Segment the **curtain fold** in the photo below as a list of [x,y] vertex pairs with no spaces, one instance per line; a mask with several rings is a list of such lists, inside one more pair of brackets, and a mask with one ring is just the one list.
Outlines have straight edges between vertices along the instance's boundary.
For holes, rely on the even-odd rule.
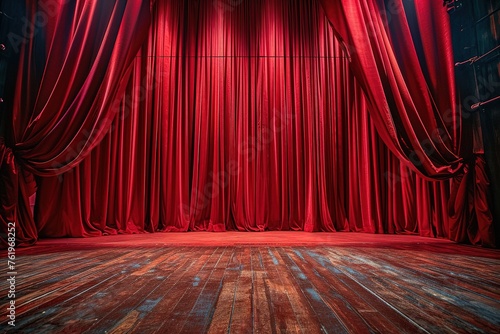
[[401,158],[408,161],[425,176],[436,178],[448,178],[456,173],[462,168],[464,160],[471,156],[470,144],[468,150],[464,150],[461,139],[463,128],[471,124],[463,124],[455,96],[454,71],[449,23],[446,12],[438,2],[430,0],[409,3],[405,3],[401,0],[390,1],[387,8],[382,0],[344,0],[334,1],[320,0],[327,15],[349,50],[353,65],[353,69],[367,97],[372,118],[384,142]]
[[[41,176],[57,175],[77,166],[107,132],[118,110],[116,101],[124,92],[127,77],[130,73],[129,67],[147,34],[149,24],[150,2],[138,0],[100,1],[61,1],[44,0],[28,4],[26,19],[34,27],[20,47],[20,62],[13,106],[11,136],[6,139],[15,157],[14,162],[3,160],[2,165],[6,171],[2,179],[6,183],[4,189],[10,188],[6,195],[5,203],[10,203],[9,208],[3,208],[2,216],[15,221],[23,238],[34,241],[37,237],[27,200],[31,194],[23,182],[7,181],[9,174],[17,177],[31,173]],[[9,150],[0,144],[1,151]],[[6,225],[2,221],[2,229],[6,231]]]
[[27,246],[35,243],[38,232],[33,217],[30,206],[30,196],[35,192],[36,186],[32,173],[23,172],[16,161],[12,150],[6,147],[3,138],[0,138],[0,183],[3,187],[0,187],[0,225],[2,230],[0,247],[6,247],[8,239],[14,238],[19,246]]
[[[473,153],[465,139],[470,138],[470,125],[462,122],[454,91],[453,65],[446,16],[429,1],[407,4],[397,0],[387,9],[382,1],[311,1],[291,0],[187,1],[159,0],[152,4],[151,26],[149,22],[149,2],[126,0],[113,2],[63,2],[49,10],[57,17],[44,27],[45,35],[28,43],[23,49],[13,121],[12,152],[0,142],[2,179],[8,190],[2,199],[4,218],[21,220],[24,240],[32,243],[39,235],[53,237],[168,231],[289,230],[417,234],[491,246],[491,219],[483,164],[478,159],[474,173],[480,181],[473,190],[480,210],[470,211],[470,177],[465,168]],[[39,175],[35,225],[25,201],[34,190],[29,171]],[[462,182],[452,182],[438,180],[465,173]],[[40,70],[40,42],[47,57]],[[482,217],[474,227],[478,211]]]
[[142,43],[148,28],[149,2],[136,0],[108,2],[61,1],[58,7],[53,7],[57,2],[47,0],[45,6],[34,4],[27,16],[34,17],[44,14],[51,19],[46,33],[52,32],[52,35],[45,36],[47,48],[41,78],[34,77],[33,70],[42,55],[37,47],[37,36],[20,51],[21,63],[18,74],[19,79],[14,99],[13,120],[13,149],[23,162],[23,168],[38,175],[48,176],[62,173],[76,166],[105,135],[117,111],[116,101],[123,93],[129,66]]
[[[147,42],[134,62],[132,75],[109,134],[78,167],[58,177],[42,178],[40,185],[37,219],[45,236],[82,236],[113,233],[136,233],[161,231],[290,230],[421,234],[447,238],[446,201],[449,195],[448,182],[429,182],[417,176],[397,159],[380,139],[368,113],[368,104],[360,87],[351,70],[350,62],[318,2],[267,0],[263,1],[242,1],[233,6],[219,7],[209,3],[157,1],[153,9],[152,25]],[[55,187],[72,196],[57,196],[58,202],[50,201],[47,196]]]
[[488,189],[490,183],[486,171],[486,163],[483,154],[475,154],[473,161],[464,170],[464,171],[453,180],[453,186],[448,206],[448,210],[450,215],[450,238],[458,242],[468,242],[489,247],[495,247],[495,226],[490,208],[492,204],[491,198]]
[[[455,91],[454,65],[448,16],[441,3],[431,0],[408,2],[400,0],[340,0],[336,1],[320,0],[328,18],[348,50],[352,60],[352,69],[366,95],[371,117],[382,139],[397,156],[424,177],[435,179],[457,178],[452,184],[452,197],[450,201],[448,215],[451,219],[450,236],[452,240],[492,246],[496,244],[489,199],[489,183],[486,176],[484,163],[476,163],[473,149],[472,120],[461,117],[461,107]],[[461,182],[468,179],[475,175],[475,187],[469,182]],[[427,232],[420,230],[420,234],[431,235],[435,233],[426,228]],[[428,220],[424,211],[420,218]],[[475,213],[460,214],[461,210]],[[467,203],[474,203],[466,209]],[[468,234],[459,231],[473,231]],[[470,169],[477,169],[471,174]]]

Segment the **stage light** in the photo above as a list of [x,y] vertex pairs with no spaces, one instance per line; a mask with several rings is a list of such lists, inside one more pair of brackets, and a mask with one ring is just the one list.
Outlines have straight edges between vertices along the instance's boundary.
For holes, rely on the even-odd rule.
[[443,3],[443,7],[446,7],[446,9],[448,13],[452,13],[462,8],[463,4],[462,4],[461,0],[444,0]]

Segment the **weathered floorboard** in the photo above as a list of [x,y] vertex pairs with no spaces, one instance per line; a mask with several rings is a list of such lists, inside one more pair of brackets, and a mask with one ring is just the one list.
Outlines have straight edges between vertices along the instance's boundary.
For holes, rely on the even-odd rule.
[[[409,245],[354,245],[334,246],[211,246],[194,247],[172,246],[84,247],[76,250],[64,246],[22,250],[17,252],[16,309],[16,331],[26,333],[297,333],[491,333],[500,332],[500,252],[496,250],[482,250],[475,252],[473,248],[450,244],[443,247],[421,244],[413,248]],[[6,303],[0,309],[0,331],[12,329],[7,324]],[[6,280],[1,280],[0,288],[5,294],[8,289]]]

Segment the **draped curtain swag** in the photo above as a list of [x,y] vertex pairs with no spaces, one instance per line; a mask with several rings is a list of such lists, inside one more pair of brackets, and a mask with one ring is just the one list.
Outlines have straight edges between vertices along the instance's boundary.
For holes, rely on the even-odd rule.
[[[437,1],[427,0],[404,5],[401,0],[388,2],[372,0],[303,1],[299,0],[183,1],[158,0],[150,6],[149,1],[62,2],[52,10],[56,18],[44,29],[46,53],[43,75],[37,76],[35,61],[40,54],[35,39],[23,46],[13,121],[12,151],[0,142],[0,156],[2,163],[2,227],[16,219],[21,230],[18,236],[20,242],[33,242],[39,235],[55,237],[165,231],[286,230],[325,231],[354,231],[376,233],[408,233],[487,245],[494,245],[483,160],[471,154],[470,125],[462,120],[456,100],[449,26],[446,14]],[[39,176],[34,222],[26,202],[33,189],[29,171]],[[469,195],[477,202],[471,207]]]

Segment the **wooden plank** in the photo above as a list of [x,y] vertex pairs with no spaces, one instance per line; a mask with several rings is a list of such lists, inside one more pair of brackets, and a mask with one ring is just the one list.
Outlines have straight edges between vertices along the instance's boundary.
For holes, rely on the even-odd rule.
[[[186,262],[187,266],[181,272],[179,269],[179,276],[174,285],[168,284],[166,287],[163,280],[158,280],[158,288],[165,288],[169,292],[163,295],[163,299],[153,299],[151,295],[151,291],[146,284],[141,284],[141,288],[131,296],[120,303],[105,317],[103,317],[100,321],[89,328],[89,332],[97,332],[101,333],[121,325],[121,321],[126,317],[128,313],[133,311],[135,307],[140,308],[142,304],[147,306],[142,308],[145,312],[140,322],[145,326],[144,330],[156,330],[161,327],[164,322],[176,321],[171,312],[178,303],[181,298],[186,292],[186,287],[191,283],[189,277],[193,271],[198,271],[210,257],[215,249],[206,249],[199,252],[199,256],[195,257],[186,256],[186,254],[182,254],[182,257],[186,258]],[[151,318],[145,321],[146,317],[155,313],[158,312],[159,319],[156,315],[152,317],[159,322],[153,322]],[[146,305],[148,300],[154,300],[153,305]],[[157,277],[157,274],[151,274],[152,278]],[[188,279],[180,279],[185,277],[188,276]],[[177,270],[171,274],[175,275]],[[138,281],[142,281],[141,277]],[[153,291],[157,289],[156,286]]]
[[[216,298],[211,291],[205,290],[207,281],[208,282],[213,271],[213,267],[219,262],[224,251],[224,248],[214,248],[213,252],[204,264],[196,270],[191,270],[188,276],[179,288],[184,290],[184,294],[179,299],[177,303],[172,309],[165,313],[166,318],[170,320],[164,322],[157,330],[158,334],[167,332],[176,333],[180,333],[190,315],[194,318],[198,318],[196,314],[202,318],[200,323],[204,323],[205,318],[210,311]],[[192,312],[195,307],[208,307],[203,311],[196,313]],[[208,292],[210,303],[205,297]],[[198,301],[201,305],[197,305]],[[204,296],[203,292],[207,293]]]
[[276,324],[271,312],[272,307],[271,305],[272,301],[268,298],[270,294],[266,293],[267,287],[266,282],[267,274],[262,261],[262,256],[257,248],[251,248],[252,268],[252,282],[253,290],[252,299],[253,311],[252,309],[253,323],[252,325],[254,333],[261,333],[265,334],[270,333],[275,333]]
[[[133,324],[132,319],[136,319],[136,313],[135,308],[139,308],[137,305],[149,299],[149,295],[162,284],[163,279],[159,277],[155,271],[151,268],[141,276],[133,274],[140,271],[150,263],[149,258],[161,259],[161,261],[154,261],[159,265],[163,262],[172,261],[176,260],[178,255],[171,251],[162,253],[154,254],[148,253],[144,256],[135,260],[129,268],[123,268],[120,271],[120,276],[109,285],[103,286],[92,294],[83,296],[77,300],[73,300],[73,310],[67,313],[61,314],[54,318],[51,322],[61,322],[61,333],[78,331],[78,328],[89,328],[101,326],[107,329],[114,328],[119,330]],[[79,314],[79,320],[77,324],[71,324],[70,321],[74,314]],[[163,271],[162,275],[167,275],[173,271]],[[115,322],[108,326],[110,319]]]
[[354,265],[345,261],[348,252],[344,249],[337,249],[333,250],[329,249],[327,250],[321,250],[322,256],[326,261],[321,258],[321,265],[327,268],[340,283],[346,286],[346,297],[353,301],[355,296],[359,297],[360,304],[357,306],[360,313],[362,312],[366,322],[378,330],[385,332],[390,332],[397,331],[401,333],[408,333],[427,332],[423,328],[416,323],[409,317],[395,308],[371,289],[362,285],[357,282],[356,278],[365,274],[356,270]]
[[277,249],[268,247],[261,252],[262,262],[268,277],[265,281],[266,291],[272,307],[272,313],[278,332],[302,333],[306,329],[312,333],[317,333],[321,332],[320,322],[308,304],[299,295],[297,289],[293,283],[293,277],[289,272]]
[[[462,246],[449,243],[442,247],[407,243],[391,245],[344,245],[340,247],[267,247],[228,246],[220,247],[99,247],[95,245],[77,252],[67,245],[47,247],[49,253],[21,250],[16,306],[16,330],[28,333],[60,333],[81,332],[84,327],[90,333],[104,332],[121,333],[129,332],[152,333],[171,332],[188,333],[197,332],[314,333],[339,331],[339,323],[348,332],[364,333],[369,332],[399,333],[430,332],[456,333],[469,332],[497,332],[500,327],[500,259],[495,251],[481,249],[475,253],[469,246],[461,255]],[[6,281],[0,281],[0,290],[8,288]],[[5,318],[5,308],[1,308],[0,316]]]
[[[318,262],[310,254],[308,249],[299,248],[292,251],[297,255],[293,257],[295,262],[302,272],[310,281],[316,292],[330,309],[342,319],[342,322],[349,332],[364,333],[371,333],[375,331],[375,328],[369,325],[365,320],[361,312],[366,312],[366,307],[360,303],[352,303],[352,293],[347,289],[343,283],[335,279],[330,271]],[[370,311],[376,312],[374,309]]]
[[231,255],[231,259],[224,272],[222,284],[218,298],[214,308],[213,316],[207,333],[226,333],[230,327],[233,308],[236,291],[236,285],[242,269],[241,258],[241,248],[233,248],[233,251]]
[[[115,260],[118,254],[111,253],[100,250],[92,254],[92,258],[86,254],[76,253],[77,252],[58,253],[56,258],[49,261],[49,258],[40,259],[38,256],[28,261],[37,264],[35,271],[31,268],[24,270],[24,267],[17,267],[17,263],[25,263],[24,259],[20,259],[16,264],[17,271],[21,278],[18,287],[26,295],[32,292],[39,292],[43,291],[45,287],[68,278],[92,268],[99,264],[106,263]],[[54,276],[54,272],[60,273]],[[121,255],[126,252],[121,251]]]
[[215,310],[216,303],[222,289],[224,273],[227,265],[231,259],[232,251],[224,248],[222,253],[216,263],[212,265],[208,265],[203,268],[204,271],[210,271],[207,279],[204,284],[200,278],[196,283],[203,286],[202,290],[196,302],[187,316],[186,316],[180,333],[203,333],[207,332]]
[[84,270],[78,271],[72,276],[56,282],[43,289],[38,288],[38,290],[26,294],[22,294],[15,302],[19,305],[16,310],[16,314],[21,315],[31,309],[35,309],[43,306],[49,299],[49,303],[56,304],[60,301],[70,298],[68,295],[72,296],[76,295],[93,287],[96,287],[104,282],[117,275],[116,270],[117,267],[130,265],[130,253],[126,253],[120,256],[116,256],[112,261],[95,265],[85,266]]
[[[494,318],[495,308],[491,303],[483,303],[481,297],[469,295],[466,291],[455,288],[451,290],[446,287],[446,279],[424,274],[422,268],[412,268],[395,261],[390,257],[379,254],[379,263],[383,263],[384,269],[384,275],[371,275],[372,268],[367,267],[363,271],[367,273],[361,283],[370,286],[378,286],[377,292],[385,295],[388,300],[399,309],[407,308],[406,301],[418,303],[419,307],[417,311],[412,311],[412,317],[422,325],[431,328],[434,324],[431,319],[440,319],[439,326],[446,327],[451,331],[452,327],[458,326],[464,330],[470,332],[478,331],[477,324],[484,328],[492,330],[496,329],[493,324],[482,320],[481,315],[489,311],[490,317]],[[356,255],[363,263],[369,255],[364,256]],[[467,297],[471,298],[475,302],[468,302]],[[354,255],[346,255],[347,259]],[[452,295],[458,291],[458,296]]]
[[228,332],[239,333],[252,333],[252,327],[253,323],[252,316],[252,278],[250,249],[246,246],[238,253],[239,255],[238,263],[240,264],[239,274],[235,286],[235,292],[233,306],[231,312],[231,320],[229,326]]
[[[286,274],[282,274],[285,278],[285,285],[293,288],[290,298],[293,300],[292,305],[296,305],[295,310],[299,319],[301,319],[303,329],[307,329],[316,326],[318,331],[324,331],[330,333],[347,333],[347,329],[334,311],[324,301],[321,297],[321,291],[316,290],[312,282],[314,277],[307,277],[300,269],[292,257],[293,256],[289,249],[279,248],[279,258],[286,267],[281,272]],[[295,258],[297,261],[301,259]]]

